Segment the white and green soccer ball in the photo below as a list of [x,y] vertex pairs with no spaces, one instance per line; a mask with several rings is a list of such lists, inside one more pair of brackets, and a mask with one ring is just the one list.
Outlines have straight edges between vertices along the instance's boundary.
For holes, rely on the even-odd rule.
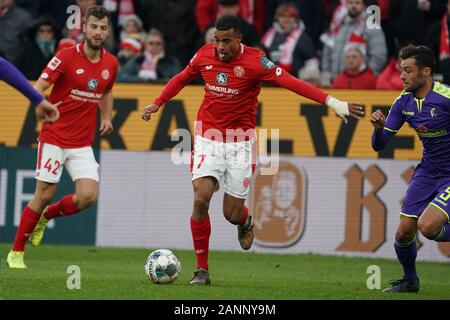
[[158,284],[167,284],[171,283],[177,279],[181,271],[181,265],[179,260],[171,250],[165,249],[159,249],[150,253],[145,264],[145,272],[148,277],[153,283]]

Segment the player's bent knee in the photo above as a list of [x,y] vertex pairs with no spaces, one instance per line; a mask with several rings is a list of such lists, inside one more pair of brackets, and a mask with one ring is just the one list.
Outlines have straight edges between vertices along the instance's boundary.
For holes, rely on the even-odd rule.
[[435,237],[439,232],[442,227],[442,226],[436,224],[436,223],[424,221],[419,221],[418,226],[421,233],[427,238],[431,240],[434,240]]
[[82,192],[77,194],[76,195],[76,201],[79,208],[82,209],[86,208],[90,206],[97,201],[97,192]]
[[397,231],[396,236],[396,241],[400,243],[407,243],[413,240],[415,236],[415,233],[413,232]]

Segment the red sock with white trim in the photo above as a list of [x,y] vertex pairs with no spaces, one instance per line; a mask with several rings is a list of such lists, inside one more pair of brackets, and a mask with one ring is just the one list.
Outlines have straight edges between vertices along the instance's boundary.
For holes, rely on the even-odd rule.
[[242,216],[241,220],[239,224],[240,225],[242,226],[243,225],[247,222],[248,214],[248,208],[245,206],[243,206],[243,209]]
[[196,221],[191,218],[190,223],[195,253],[197,258],[197,269],[201,269],[200,268],[208,270],[208,260],[209,244],[209,240],[211,232],[211,228],[209,216],[208,214],[204,219],[200,221]]
[[68,216],[73,215],[79,212],[80,212],[80,210],[74,202],[73,200],[74,194],[71,194],[64,197],[59,201],[49,206],[45,212],[44,216],[48,220],[58,217],[63,216]]

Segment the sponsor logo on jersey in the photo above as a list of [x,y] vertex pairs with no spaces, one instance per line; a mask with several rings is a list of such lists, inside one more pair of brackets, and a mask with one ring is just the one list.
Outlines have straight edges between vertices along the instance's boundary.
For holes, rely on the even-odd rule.
[[437,112],[435,108],[432,108],[430,112],[431,117],[433,117],[433,118],[437,117]]
[[204,67],[206,68],[204,69],[209,70],[213,68],[213,66],[212,65],[208,65]]
[[80,75],[84,73],[85,72],[84,69],[77,69],[76,72],[77,75]]
[[402,110],[402,114],[405,115],[410,116],[414,116],[415,112],[411,111]]
[[43,73],[41,76],[42,79],[48,79],[49,77],[48,73]]
[[251,179],[250,177],[246,177],[243,181],[243,186],[246,188],[248,188],[250,184],[251,180]]
[[277,67],[276,70],[275,74],[277,75],[275,76],[280,76],[282,72],[282,71],[281,67]]
[[105,69],[106,70],[103,70],[101,75],[104,80],[108,80],[110,78],[110,74],[109,70]]
[[275,66],[275,64],[266,57],[264,55],[262,58],[261,56],[260,62],[262,66],[266,69],[273,69]]
[[92,90],[96,90],[98,86],[98,81],[95,79],[89,79],[87,85],[88,89]]
[[47,66],[48,66],[48,68],[54,71],[55,71],[57,67],[61,64],[61,60],[56,57],[52,57],[54,58],[49,62]]
[[241,66],[235,66],[233,70],[235,75],[238,77],[240,77],[244,76],[245,72],[244,68]]
[[428,131],[428,130],[425,126],[421,125],[417,127],[416,130],[418,132],[419,132],[423,133]]
[[280,167],[279,172],[275,175],[255,175],[253,187],[251,191],[251,209],[253,213],[255,244],[260,246],[269,247],[288,247],[293,245],[301,239],[305,228],[306,214],[306,177],[302,169],[288,162],[280,162]]
[[218,72],[216,78],[216,82],[221,85],[226,85],[227,83],[228,78],[226,73],[220,72]]

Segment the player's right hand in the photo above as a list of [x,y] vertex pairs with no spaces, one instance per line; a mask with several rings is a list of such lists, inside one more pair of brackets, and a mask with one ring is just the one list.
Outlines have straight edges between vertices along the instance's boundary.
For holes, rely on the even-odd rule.
[[51,104],[47,99],[45,99],[35,107],[36,118],[44,124],[49,124],[53,123],[59,119],[60,115],[58,108],[61,105],[62,101],[59,102],[55,104]]
[[370,120],[375,129],[376,130],[378,131],[383,129],[384,128],[385,120],[386,119],[384,115],[381,111],[381,110],[378,109],[374,112],[373,112],[370,118]]
[[144,110],[141,116],[142,119],[146,121],[149,121],[151,118],[151,114],[154,113],[158,112],[158,111],[160,108],[161,107],[155,104],[152,104],[144,108]]

